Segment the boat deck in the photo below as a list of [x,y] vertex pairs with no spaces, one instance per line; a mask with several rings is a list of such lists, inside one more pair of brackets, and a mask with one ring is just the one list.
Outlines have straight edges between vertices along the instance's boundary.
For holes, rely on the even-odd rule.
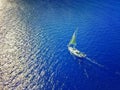
[[75,48],[71,47],[68,47],[68,49],[70,52],[72,54],[78,57],[82,58],[86,57],[86,54],[85,54],[81,52]]

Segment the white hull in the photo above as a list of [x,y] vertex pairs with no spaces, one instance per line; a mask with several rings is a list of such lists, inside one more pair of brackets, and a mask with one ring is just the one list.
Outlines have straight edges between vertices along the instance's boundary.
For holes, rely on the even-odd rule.
[[75,48],[68,46],[68,51],[69,49],[70,53],[80,58],[85,58],[86,56],[87,55],[81,52]]

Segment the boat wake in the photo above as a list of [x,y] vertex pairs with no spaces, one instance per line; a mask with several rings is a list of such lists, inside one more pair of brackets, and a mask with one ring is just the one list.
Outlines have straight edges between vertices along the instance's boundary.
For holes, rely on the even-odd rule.
[[87,60],[92,63],[100,67],[104,67],[104,65],[100,64],[94,60],[93,60],[88,57],[86,57],[86,61]]
[[[93,60],[88,57],[87,57],[84,59],[90,62],[89,65],[92,65],[90,63],[94,64],[101,68],[109,73],[113,74],[114,75],[120,76],[120,72],[116,71],[115,73],[115,71],[111,71],[109,68],[104,66],[105,65],[100,64],[94,60]],[[89,73],[88,75],[87,71],[85,67],[83,68],[84,74],[86,77],[87,78],[89,78]],[[79,63],[79,64],[83,64],[81,63],[82,61],[81,59]],[[87,64],[88,66],[88,63]]]

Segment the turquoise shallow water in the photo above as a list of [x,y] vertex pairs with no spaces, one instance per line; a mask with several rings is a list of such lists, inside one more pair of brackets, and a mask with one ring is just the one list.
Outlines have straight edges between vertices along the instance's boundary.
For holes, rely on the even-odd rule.
[[[56,0],[44,0],[46,1],[38,0],[10,0],[12,1],[6,0],[4,1],[0,0],[0,61],[0,90],[4,89],[9,90],[120,90],[119,82],[120,84],[120,23],[120,2],[116,0],[115,1],[111,0],[104,0],[100,1],[92,0],[73,0],[75,1],[69,0],[64,0],[60,1]],[[74,31],[78,26],[79,28],[77,35],[77,48],[87,54],[89,58],[102,65],[104,65],[104,67],[90,62],[86,59],[81,60],[70,55],[69,51],[67,49],[67,45]]]

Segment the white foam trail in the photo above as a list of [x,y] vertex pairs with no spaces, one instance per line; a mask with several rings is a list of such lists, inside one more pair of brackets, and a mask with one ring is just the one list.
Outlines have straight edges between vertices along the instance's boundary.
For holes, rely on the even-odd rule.
[[88,57],[86,57],[86,61],[87,60],[92,63],[95,64],[100,67],[104,67],[104,65],[102,65],[97,62],[93,60]]
[[103,66],[105,65],[102,65],[97,62],[93,60],[88,57],[86,57],[86,61],[87,60],[92,63],[97,65],[98,66],[103,68],[111,73],[116,74],[114,75],[119,75],[120,77],[120,72],[115,72],[110,70],[109,68],[105,67]]

